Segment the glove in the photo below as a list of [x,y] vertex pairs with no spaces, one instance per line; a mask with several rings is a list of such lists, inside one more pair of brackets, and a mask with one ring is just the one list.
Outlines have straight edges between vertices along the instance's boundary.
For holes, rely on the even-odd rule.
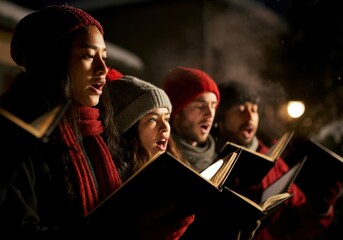
[[186,231],[189,225],[192,224],[195,218],[195,215],[193,214],[188,216],[187,216],[175,222],[170,225],[170,228],[173,232],[167,236],[166,237],[167,240],[178,240]]
[[189,225],[193,223],[195,216],[194,214],[188,214],[187,216],[177,217],[177,209],[173,203],[169,203],[161,207],[158,207],[143,216],[140,220],[138,229],[139,231],[139,239],[146,240],[178,240],[186,231]]

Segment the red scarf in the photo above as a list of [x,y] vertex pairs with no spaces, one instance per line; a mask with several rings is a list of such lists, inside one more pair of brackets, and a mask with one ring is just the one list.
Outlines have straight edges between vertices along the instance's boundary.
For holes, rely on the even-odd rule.
[[103,132],[103,128],[102,123],[99,119],[100,116],[99,109],[88,107],[81,107],[76,110],[80,112],[80,124],[79,124],[83,138],[83,143],[95,173],[99,188],[99,195],[85,155],[83,150],[79,144],[73,131],[69,125],[60,124],[59,128],[62,134],[63,139],[69,148],[69,154],[71,158],[72,166],[76,174],[77,185],[80,192],[80,196],[84,217],[99,204],[100,200],[101,201],[114,191],[122,184],[117,170],[107,146],[100,134]]

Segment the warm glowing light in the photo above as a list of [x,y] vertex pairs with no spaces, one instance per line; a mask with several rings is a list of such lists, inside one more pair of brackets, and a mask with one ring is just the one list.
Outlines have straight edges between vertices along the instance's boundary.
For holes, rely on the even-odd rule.
[[303,114],[305,111],[305,106],[303,102],[301,101],[289,101],[287,105],[287,109],[288,115],[292,118],[298,118],[303,115]]

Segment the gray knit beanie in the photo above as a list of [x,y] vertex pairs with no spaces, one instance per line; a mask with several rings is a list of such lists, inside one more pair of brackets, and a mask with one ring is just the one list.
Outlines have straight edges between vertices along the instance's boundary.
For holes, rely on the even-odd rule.
[[171,114],[172,108],[171,103],[166,93],[161,89],[150,83],[137,78],[130,76],[126,75],[117,80],[108,82],[107,84],[109,88],[112,100],[114,111],[114,120],[118,128],[119,134],[123,134],[145,115],[152,110],[156,108],[166,107]]

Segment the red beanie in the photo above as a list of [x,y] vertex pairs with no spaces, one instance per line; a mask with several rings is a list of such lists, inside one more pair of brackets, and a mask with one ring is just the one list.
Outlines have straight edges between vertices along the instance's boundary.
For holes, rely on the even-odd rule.
[[164,89],[171,101],[173,109],[171,118],[174,118],[187,104],[191,102],[204,92],[213,92],[217,96],[218,106],[220,99],[220,94],[216,82],[206,73],[198,69],[185,67],[179,67],[171,70],[167,75],[164,80]]
[[108,72],[106,76],[106,78],[107,82],[111,82],[117,80],[119,80],[122,76],[123,78],[123,74],[117,70],[113,68],[109,67],[107,67],[108,71]]
[[17,65],[27,68],[34,67],[38,70],[49,64],[51,58],[56,58],[55,54],[60,52],[59,46],[66,37],[79,28],[90,25],[95,25],[103,35],[104,33],[101,24],[88,13],[80,9],[65,5],[52,5],[45,8],[29,14],[20,20],[16,27],[12,37],[10,49],[12,58]]

